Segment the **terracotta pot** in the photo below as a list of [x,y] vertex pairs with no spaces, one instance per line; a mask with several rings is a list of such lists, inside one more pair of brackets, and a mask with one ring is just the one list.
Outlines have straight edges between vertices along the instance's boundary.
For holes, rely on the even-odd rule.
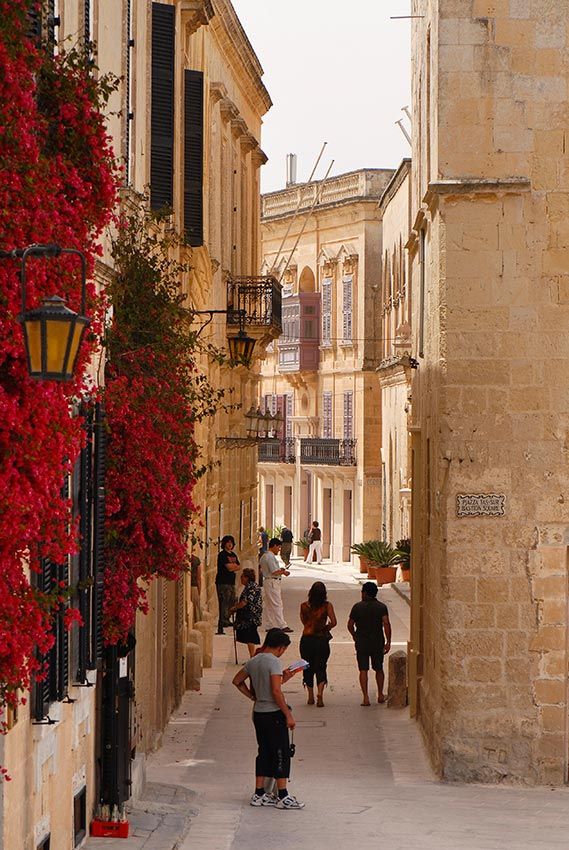
[[411,568],[407,569],[402,568],[401,573],[402,571],[402,577],[403,581],[408,582],[410,581],[410,569]]
[[374,577],[376,578],[378,585],[388,584],[394,582],[396,578],[397,569],[396,566],[376,566],[376,574]]
[[359,569],[362,574],[368,573],[369,567],[369,563],[368,559],[360,555],[359,558],[360,565]]
[[303,560],[307,561],[306,560],[308,556],[309,550],[309,549],[304,549],[302,550],[302,554]]
[[368,569],[367,571],[368,575],[368,579],[373,580],[377,580],[378,567],[369,562],[368,563]]

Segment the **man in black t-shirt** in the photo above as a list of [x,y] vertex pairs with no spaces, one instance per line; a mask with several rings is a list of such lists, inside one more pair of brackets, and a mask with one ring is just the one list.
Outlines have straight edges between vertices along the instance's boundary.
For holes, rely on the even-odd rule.
[[283,526],[280,538],[282,541],[280,555],[287,568],[290,564],[293,541],[293,536],[292,531],[285,526]]
[[236,573],[240,568],[240,562],[234,550],[235,542],[233,535],[225,535],[221,541],[221,548],[217,560],[216,586],[219,608],[219,614],[217,635],[224,635],[224,627],[231,626],[229,615],[229,609],[236,603],[235,589]]
[[371,659],[371,668],[375,671],[378,690],[378,702],[382,704],[385,700],[383,693],[384,680],[383,665],[383,656],[390,651],[391,641],[391,628],[387,606],[377,599],[378,588],[376,584],[368,581],[362,585],[362,601],[354,605],[350,613],[347,627],[355,642],[356,654],[359,672],[359,679],[363,697],[362,706],[370,706],[368,690],[368,673]]

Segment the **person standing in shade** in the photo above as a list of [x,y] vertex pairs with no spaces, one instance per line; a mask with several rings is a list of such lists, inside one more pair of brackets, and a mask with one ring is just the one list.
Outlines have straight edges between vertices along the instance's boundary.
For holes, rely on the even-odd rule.
[[367,581],[363,584],[361,592],[361,601],[353,606],[349,618],[347,627],[354,640],[359,673],[359,680],[363,697],[362,706],[370,706],[368,687],[368,673],[371,661],[372,668],[375,672],[378,691],[378,702],[382,703],[386,701],[383,694],[384,678],[383,666],[384,656],[390,651],[391,643],[391,628],[387,606],[377,599],[378,587],[374,582]]
[[225,535],[221,541],[221,547],[217,561],[216,587],[219,606],[218,635],[224,635],[224,628],[231,625],[229,618],[229,610],[236,600],[235,589],[236,573],[239,569],[240,565],[239,559],[234,551],[235,541],[232,535]]
[[[280,660],[290,643],[290,638],[281,630],[272,628],[267,635],[262,648],[254,657],[249,659],[233,679],[233,683],[241,693],[254,703],[253,720],[258,746],[255,768],[255,789],[249,804],[256,807],[274,807],[282,809],[302,809],[305,805],[289,793],[287,785],[290,772],[290,755],[289,730],[295,729],[295,720],[282,692],[282,684],[290,679],[295,673],[289,669],[283,671]],[[276,778],[278,797],[264,791],[266,779]]]
[[281,540],[273,537],[269,542],[269,550],[260,557],[260,568],[263,578],[263,621],[266,629],[277,628],[289,633],[294,631],[287,626],[284,615],[281,591],[281,576],[289,576],[290,572],[285,568],[281,567],[276,557],[281,547]]
[[262,620],[262,605],[261,590],[256,581],[256,575],[254,569],[246,568],[241,573],[241,583],[244,587],[238,603],[232,606],[230,613],[236,613],[235,624],[236,641],[247,645],[250,657],[255,655],[256,648],[261,643],[258,630]]
[[280,555],[287,569],[290,564],[293,541],[293,536],[292,531],[285,526],[283,526],[281,537],[282,543]]
[[195,623],[202,620],[201,601],[202,573],[201,559],[196,555],[192,553],[191,560],[191,599],[193,610],[193,622]]
[[308,538],[310,544],[308,554],[304,563],[312,563],[314,554],[316,554],[317,562],[320,565],[322,561],[322,534],[317,521],[313,521],[312,526],[309,533]]

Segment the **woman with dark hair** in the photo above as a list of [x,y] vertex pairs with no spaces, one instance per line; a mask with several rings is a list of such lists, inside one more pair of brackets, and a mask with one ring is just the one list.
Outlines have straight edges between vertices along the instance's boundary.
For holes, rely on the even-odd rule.
[[309,706],[314,704],[314,679],[316,676],[317,690],[316,706],[324,707],[323,698],[324,687],[327,683],[327,663],[330,653],[331,630],[337,625],[337,621],[333,606],[327,599],[327,590],[325,584],[319,581],[313,584],[308,593],[308,601],[301,603],[300,616],[304,628],[300,643],[300,656],[309,663],[309,667],[303,672],[303,683],[307,688]]
[[246,644],[251,658],[255,655],[256,648],[261,643],[258,631],[262,618],[262,607],[261,590],[256,581],[256,575],[254,569],[246,568],[241,573],[241,583],[244,587],[238,603],[231,607],[229,613],[236,613],[235,623],[236,637],[237,642]]
[[240,564],[238,557],[234,551],[235,541],[232,535],[224,535],[221,541],[221,548],[217,560],[216,588],[218,597],[219,609],[218,629],[217,634],[224,635],[224,626],[230,626],[229,609],[236,601],[235,592],[235,573],[239,570]]

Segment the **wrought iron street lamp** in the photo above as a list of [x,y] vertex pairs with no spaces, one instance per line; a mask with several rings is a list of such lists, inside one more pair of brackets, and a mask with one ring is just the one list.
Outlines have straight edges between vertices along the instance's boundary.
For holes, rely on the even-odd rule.
[[[25,248],[0,252],[0,259],[15,258],[21,259],[20,274],[22,310],[18,317],[18,321],[22,326],[29,375],[36,379],[45,380],[66,381],[72,379],[83,333],[91,320],[85,316],[86,302],[86,262],[84,254],[80,250],[62,248],[55,244],[33,244]],[[40,306],[33,309],[27,309],[26,296],[26,287],[27,261],[29,257],[57,257],[63,254],[79,256],[81,267],[81,313],[76,313],[66,307],[64,299],[59,296],[44,297]]]
[[256,340],[245,333],[244,329],[240,329],[237,335],[228,337],[228,344],[230,355],[230,361],[232,365],[243,365],[247,368],[250,367]]

